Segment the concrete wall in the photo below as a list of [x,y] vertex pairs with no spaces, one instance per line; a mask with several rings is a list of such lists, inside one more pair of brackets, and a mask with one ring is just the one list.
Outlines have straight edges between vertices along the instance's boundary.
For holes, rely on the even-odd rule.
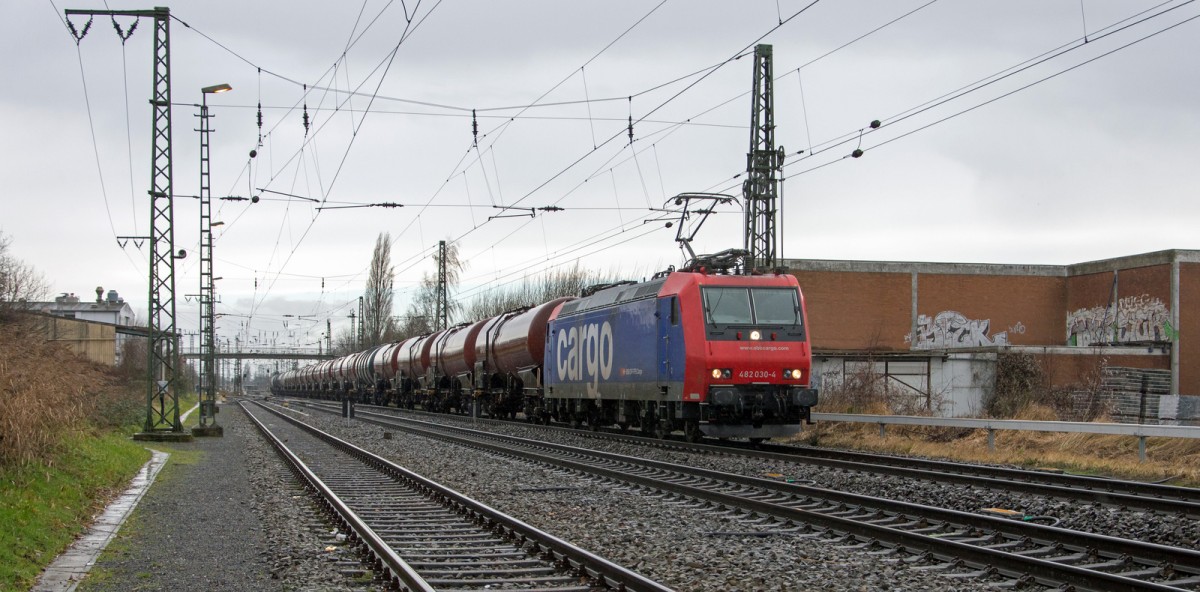
[[950,354],[934,367],[939,369],[940,380],[935,380],[935,388],[940,388],[943,402],[940,415],[952,417],[968,416],[973,418],[983,413],[983,400],[993,390],[996,353],[957,353]]
[[50,316],[40,316],[39,319],[48,339],[64,344],[73,352],[94,362],[106,365],[114,365],[116,361],[116,339],[115,326]]
[[1167,425],[1185,425],[1200,426],[1200,396],[1162,395],[1159,399],[1159,423]]

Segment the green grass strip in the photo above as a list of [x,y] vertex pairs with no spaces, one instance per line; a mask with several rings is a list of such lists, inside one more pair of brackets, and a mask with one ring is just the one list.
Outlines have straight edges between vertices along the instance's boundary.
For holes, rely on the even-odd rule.
[[124,490],[138,470],[150,458],[150,453],[138,443],[130,441],[127,434],[112,433],[100,436],[74,436],[65,441],[65,450],[53,462],[0,469],[0,590],[29,590],[38,574],[82,532],[93,517],[112,496]]

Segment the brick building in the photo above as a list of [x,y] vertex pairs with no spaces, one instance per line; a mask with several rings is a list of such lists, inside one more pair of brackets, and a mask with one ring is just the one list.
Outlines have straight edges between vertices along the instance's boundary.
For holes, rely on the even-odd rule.
[[[1036,355],[1053,385],[1067,387],[1084,382],[1101,360],[1117,419],[1172,419],[1189,415],[1200,391],[1200,345],[1189,345],[1191,339],[1200,338],[1200,251],[1171,250],[1064,266],[808,260],[787,260],[783,263],[798,279],[805,294],[818,371],[836,380],[867,364],[893,384],[929,400],[940,394],[943,414],[977,415],[993,381],[997,356],[1005,352],[1022,352]],[[1136,384],[1137,410],[1128,405],[1129,383]],[[1151,398],[1140,398],[1143,383]]]

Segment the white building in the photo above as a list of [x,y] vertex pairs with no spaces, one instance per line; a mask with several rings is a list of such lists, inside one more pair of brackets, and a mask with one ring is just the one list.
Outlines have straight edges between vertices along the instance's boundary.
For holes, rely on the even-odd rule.
[[[132,307],[121,298],[115,290],[109,290],[106,296],[102,287],[96,287],[96,297],[94,301],[83,301],[73,293],[64,293],[55,298],[53,302],[33,302],[27,304],[31,310],[65,318],[108,324],[116,326],[132,326],[136,320]],[[120,364],[124,341],[128,335],[116,333],[116,364]]]

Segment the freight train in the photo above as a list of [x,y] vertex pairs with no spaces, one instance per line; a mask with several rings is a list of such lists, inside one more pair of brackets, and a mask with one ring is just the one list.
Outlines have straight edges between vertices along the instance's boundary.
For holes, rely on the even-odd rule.
[[689,270],[661,272],[649,281],[620,283],[469,323],[275,375],[271,387],[274,395],[353,400],[410,408],[514,418],[519,414],[534,422],[564,421],[578,427],[619,426],[659,437],[681,430],[689,441],[708,437],[763,439],[797,434],[819,399],[811,375],[811,352],[804,298],[795,277],[787,274],[731,275],[700,267]]

